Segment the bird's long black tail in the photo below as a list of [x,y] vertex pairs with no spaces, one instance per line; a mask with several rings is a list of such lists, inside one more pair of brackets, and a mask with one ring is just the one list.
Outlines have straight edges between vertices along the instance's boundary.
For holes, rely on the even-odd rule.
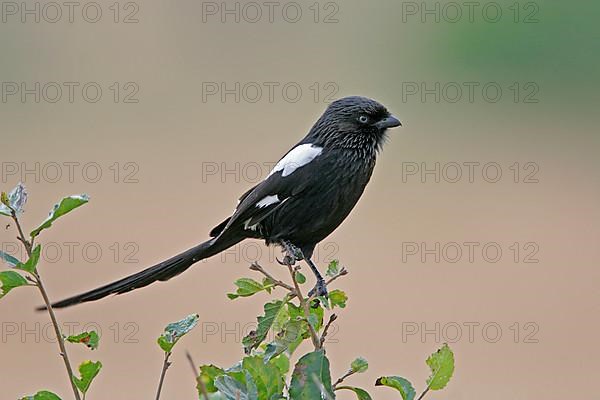
[[[195,263],[218,253],[232,246],[241,240],[224,242],[216,238],[207,241],[171,258],[137,273],[95,289],[57,302],[52,304],[52,308],[62,308],[71,306],[77,304],[97,300],[113,294],[122,294],[138,288],[144,287],[157,281],[165,281],[183,272]],[[46,306],[41,306],[36,310],[45,310]]]

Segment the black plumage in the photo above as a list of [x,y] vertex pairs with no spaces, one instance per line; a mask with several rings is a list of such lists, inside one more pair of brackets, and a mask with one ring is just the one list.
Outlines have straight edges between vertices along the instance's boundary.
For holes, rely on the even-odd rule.
[[243,194],[233,215],[210,231],[211,239],[156,265],[137,273],[88,292],[54,303],[53,307],[59,308],[102,298],[112,294],[121,294],[150,284],[156,281],[165,281],[181,273],[198,261],[213,256],[247,238],[265,239],[266,243],[298,248],[317,277],[317,293],[327,294],[323,280],[311,258],[316,245],[336,229],[348,215],[361,196],[373,172],[377,154],[386,138],[386,130],[401,124],[382,104],[364,97],[352,96],[335,101],[330,105],[304,138],[281,159],[267,178]]

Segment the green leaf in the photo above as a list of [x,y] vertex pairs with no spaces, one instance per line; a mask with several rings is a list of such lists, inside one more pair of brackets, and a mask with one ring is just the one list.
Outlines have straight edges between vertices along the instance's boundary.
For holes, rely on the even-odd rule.
[[362,373],[368,370],[368,364],[367,360],[361,357],[357,357],[351,364],[351,368],[352,372],[357,373]]
[[377,379],[375,385],[376,386],[385,386],[393,388],[399,391],[401,395],[403,400],[413,400],[416,394],[415,390],[410,382],[404,378],[397,376],[385,376]]
[[335,259],[337,260],[332,260],[329,264],[326,272],[326,276],[333,277],[338,275],[340,271],[339,260]]
[[47,391],[39,391],[34,395],[21,398],[20,400],[62,400],[57,395],[51,392]]
[[296,281],[300,284],[304,284],[306,282],[306,278],[301,272],[297,271],[296,270],[295,275]]
[[50,212],[48,217],[41,224],[38,228],[34,229],[29,235],[33,238],[38,236],[41,231],[50,227],[55,220],[71,211],[76,208],[88,202],[90,198],[85,194],[80,195],[74,195],[63,198],[58,204],[55,204],[53,208]]
[[271,359],[285,352],[295,343],[300,339],[302,341],[303,326],[303,322],[298,320],[288,321],[282,331],[278,333],[273,341],[266,346],[264,356],[265,363]]
[[240,278],[233,283],[238,287],[235,293],[228,293],[227,296],[231,299],[235,299],[239,297],[248,297],[253,295],[270,287],[266,285],[256,281],[250,278]]
[[193,329],[197,324],[200,316],[194,313],[179,321],[168,324],[165,328],[163,334],[158,338],[157,342],[163,351],[170,352],[179,339]]
[[0,214],[7,216],[12,216],[13,209],[17,215],[21,214],[27,201],[27,193],[23,184],[19,183],[9,194],[2,192],[0,196]]
[[437,352],[432,354],[426,361],[432,372],[426,382],[430,390],[439,390],[445,387],[452,376],[454,369],[454,356],[448,345],[444,344]]
[[347,295],[342,291],[338,289],[334,290],[329,293],[329,297],[330,303],[332,308],[336,307],[344,308],[346,307],[346,303],[348,299]]
[[41,249],[41,245],[38,244],[33,250],[31,256],[25,263],[21,263],[19,262],[15,267],[16,269],[23,270],[30,273],[34,273],[36,269],[40,256]]
[[215,379],[215,385],[219,391],[221,393],[225,396],[227,400],[258,400],[258,395],[256,385],[254,384],[252,376],[246,371],[244,374],[244,381],[240,380],[228,375],[221,375]]
[[27,281],[23,276],[16,272],[12,271],[2,271],[0,274],[0,283],[2,284],[0,288],[0,298],[4,297],[7,293],[13,289],[22,286],[26,286],[30,284]]
[[256,386],[259,400],[269,400],[273,398],[281,398],[283,395],[284,381],[284,377],[277,366],[270,363],[265,363],[262,357],[256,356],[250,356],[244,358],[242,362],[242,368],[250,374]]
[[101,361],[95,362],[88,360],[82,363],[79,367],[80,379],[75,376],[72,377],[73,381],[79,390],[84,394],[86,393],[90,385],[93,380],[98,374],[102,366]]
[[99,344],[99,338],[98,334],[94,331],[84,332],[77,335],[72,335],[67,337],[66,340],[71,343],[81,343],[85,345],[92,350],[98,349]]
[[[218,376],[226,374],[224,370],[216,366],[211,364],[212,365],[206,365],[200,366],[200,374],[197,378],[197,380],[201,380],[204,384],[206,389],[208,393],[213,393],[217,391],[217,389],[214,383],[215,380]],[[197,387],[199,390],[199,385]]]
[[317,350],[303,356],[297,363],[293,372],[289,392],[290,400],[294,400],[335,399],[332,386],[329,366],[329,362],[325,355],[323,350]]
[[284,306],[286,303],[280,300],[275,301],[264,304],[264,315],[257,318],[258,324],[257,329],[252,331],[243,338],[242,342],[246,353],[249,354],[251,350],[257,348],[264,340],[267,334],[273,325],[280,312],[285,311]]
[[279,369],[282,375],[286,375],[289,371],[290,366],[289,357],[284,354],[282,354],[278,356],[270,359],[269,361]]
[[372,400],[372,397],[363,389],[355,387],[345,386],[340,386],[336,388],[336,390],[340,390],[344,389],[354,391],[357,396],[358,400]]
[[0,260],[2,260],[7,263],[10,267],[14,267],[19,264],[21,263],[18,259],[14,257],[7,253],[0,251]]

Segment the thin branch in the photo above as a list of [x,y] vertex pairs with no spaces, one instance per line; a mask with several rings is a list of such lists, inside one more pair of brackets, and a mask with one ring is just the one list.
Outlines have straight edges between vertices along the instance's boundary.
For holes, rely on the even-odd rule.
[[156,400],[159,400],[167,369],[169,368],[171,364],[169,361],[170,355],[171,357],[171,352],[165,352],[165,356],[161,373],[159,383],[158,390],[157,388]]
[[189,351],[186,351],[186,357],[192,369],[194,376],[196,379],[198,385],[197,387],[206,400],[209,400],[208,394],[205,383],[202,379],[201,375],[197,375],[197,368],[195,363]]
[[329,319],[327,323],[324,328],[323,332],[320,339],[320,348],[322,348],[325,342],[328,331],[333,322],[337,319],[337,315],[336,314],[332,314]]
[[422,393],[418,398],[417,400],[421,400],[428,392],[430,389],[429,385]]
[[[81,400],[80,394],[73,380],[73,372],[66,348],[62,333],[50,301],[38,271],[36,270],[32,272],[34,282],[41,294],[52,323],[59,347],[61,356],[65,365],[70,383],[76,400]],[[11,210],[12,217],[15,222],[19,235],[19,239],[25,247],[28,257],[30,258],[32,254],[32,247],[33,239],[30,243],[25,237],[18,218],[15,211]]]
[[334,390],[336,390],[336,387],[341,383],[347,378],[352,375],[356,372],[350,369],[332,385]]
[[295,290],[293,287],[275,278],[266,271],[261,265],[256,262],[253,262],[250,267],[251,270],[257,271],[261,273],[271,281],[275,286],[279,286],[284,288],[292,292]]
[[29,256],[31,256],[32,248],[31,243],[29,243],[26,239],[16,213],[16,211],[11,208],[11,215],[16,225],[19,235],[17,238],[24,244],[26,251]]
[[301,306],[304,312],[311,338],[311,340],[316,350],[321,348],[320,340],[316,332],[309,319],[310,315],[309,303],[305,299],[303,296],[296,278],[296,269],[289,264],[287,264],[292,280],[294,284],[295,290]]

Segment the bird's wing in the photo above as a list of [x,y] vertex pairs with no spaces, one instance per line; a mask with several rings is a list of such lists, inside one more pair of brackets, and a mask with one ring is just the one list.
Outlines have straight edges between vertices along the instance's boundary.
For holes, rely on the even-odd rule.
[[228,220],[217,227],[210,233],[215,233],[220,227],[219,234],[226,231],[231,227],[240,227],[245,230],[256,230],[256,225],[292,198],[302,192],[310,183],[310,177],[314,175],[309,167],[312,162],[319,157],[322,151],[320,147],[308,143],[298,145],[291,149],[275,166],[267,178],[243,195],[234,213]]

